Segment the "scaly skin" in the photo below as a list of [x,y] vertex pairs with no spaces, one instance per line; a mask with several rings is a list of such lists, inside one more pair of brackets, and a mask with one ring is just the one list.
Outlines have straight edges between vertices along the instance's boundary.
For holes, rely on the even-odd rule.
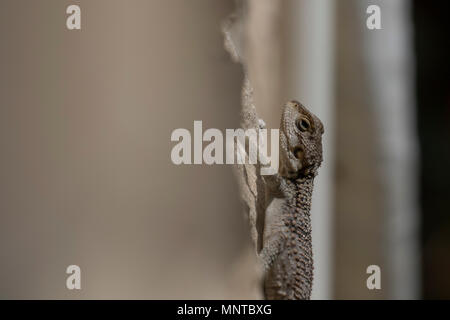
[[267,299],[309,299],[311,294],[313,277],[313,263],[312,254],[310,213],[311,199],[313,187],[313,178],[301,178],[294,180],[287,180],[287,188],[288,196],[282,208],[282,220],[283,224],[280,237],[282,250],[274,261],[271,268],[269,268],[265,283],[265,293]]
[[282,116],[280,142],[280,170],[279,174],[265,178],[268,188],[269,202],[277,199],[282,202],[274,217],[269,220],[271,224],[265,231],[264,238],[264,246],[260,256],[266,272],[265,283],[265,294],[267,299],[310,299],[313,279],[313,269],[312,246],[310,213],[314,179],[322,161],[322,142],[323,126],[320,120],[299,103],[292,100],[285,105]]

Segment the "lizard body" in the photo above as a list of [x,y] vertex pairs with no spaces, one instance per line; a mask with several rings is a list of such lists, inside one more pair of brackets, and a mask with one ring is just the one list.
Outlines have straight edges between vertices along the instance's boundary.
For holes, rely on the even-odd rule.
[[[259,256],[265,272],[265,298],[270,299],[309,299],[311,294],[313,273],[310,212],[314,178],[322,161],[322,135],[324,131],[321,121],[298,102],[290,101],[283,108],[280,129],[280,164],[278,174],[271,176],[261,176],[256,165],[239,165],[235,168],[242,194],[246,216],[249,220],[253,242],[257,251],[262,246]],[[253,89],[247,73],[247,67],[242,50],[242,36],[244,28],[244,1],[236,12],[228,17],[222,25],[225,47],[234,61],[242,63],[244,71],[244,80],[242,94],[241,124],[244,129],[261,129],[265,126],[257,114],[253,99]]]
[[268,203],[277,202],[278,206],[273,216],[267,218],[266,229],[264,233],[264,245],[260,255],[266,273],[265,280],[265,294],[267,299],[309,299],[311,294],[313,277],[313,267],[310,210],[314,179],[322,161],[322,135],[324,131],[321,121],[298,102],[290,101],[283,108],[280,130],[280,169],[277,175],[265,177],[268,190]]

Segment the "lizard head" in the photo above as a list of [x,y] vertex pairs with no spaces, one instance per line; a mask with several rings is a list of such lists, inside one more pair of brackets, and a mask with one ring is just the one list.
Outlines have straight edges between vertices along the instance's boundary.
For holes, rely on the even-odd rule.
[[284,105],[281,119],[280,132],[280,173],[283,177],[290,178],[296,178],[300,176],[315,176],[323,160],[322,147],[322,136],[324,132],[324,128],[322,122],[313,114],[306,109],[303,105],[296,101],[290,101]]

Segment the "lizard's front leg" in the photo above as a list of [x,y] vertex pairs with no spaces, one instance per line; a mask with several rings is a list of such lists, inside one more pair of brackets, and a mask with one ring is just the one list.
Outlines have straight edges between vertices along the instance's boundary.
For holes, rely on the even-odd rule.
[[264,244],[259,256],[260,260],[264,267],[265,272],[267,273],[283,250],[286,241],[282,230],[283,226],[282,224],[281,209],[285,201],[285,180],[278,174],[268,176],[264,176],[264,179],[266,187],[266,223],[264,231]]
[[285,242],[284,238],[280,232],[276,234],[274,238],[270,239],[264,246],[259,255],[260,262],[264,268],[264,272],[267,273],[270,269],[278,257],[283,248]]

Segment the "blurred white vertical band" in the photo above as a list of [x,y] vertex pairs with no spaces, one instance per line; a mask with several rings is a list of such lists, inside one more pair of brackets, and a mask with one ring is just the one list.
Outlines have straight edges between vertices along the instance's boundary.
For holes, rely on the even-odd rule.
[[[419,247],[419,221],[417,193],[418,173],[418,149],[415,123],[414,76],[411,13],[411,2],[407,0],[387,1],[360,1],[357,15],[366,20],[365,10],[370,5],[379,5],[381,10],[381,30],[364,30],[363,43],[371,93],[372,102],[379,143],[379,174],[382,180],[386,201],[386,209],[384,213],[386,238],[385,248],[388,270],[385,279],[389,288],[388,299],[419,299],[420,284]],[[361,26],[365,26],[365,21],[361,21]]]
[[312,215],[314,266],[314,282],[312,299],[332,299],[332,286],[333,248],[331,244],[332,236],[333,184],[333,127],[334,73],[333,59],[334,53],[334,9],[335,2],[331,0],[289,0],[286,12],[286,37],[288,61],[286,63],[286,78],[284,82],[286,86],[286,96],[297,99],[306,106],[321,119],[325,127],[325,134],[323,143],[324,153],[324,162],[315,183],[313,198]]

